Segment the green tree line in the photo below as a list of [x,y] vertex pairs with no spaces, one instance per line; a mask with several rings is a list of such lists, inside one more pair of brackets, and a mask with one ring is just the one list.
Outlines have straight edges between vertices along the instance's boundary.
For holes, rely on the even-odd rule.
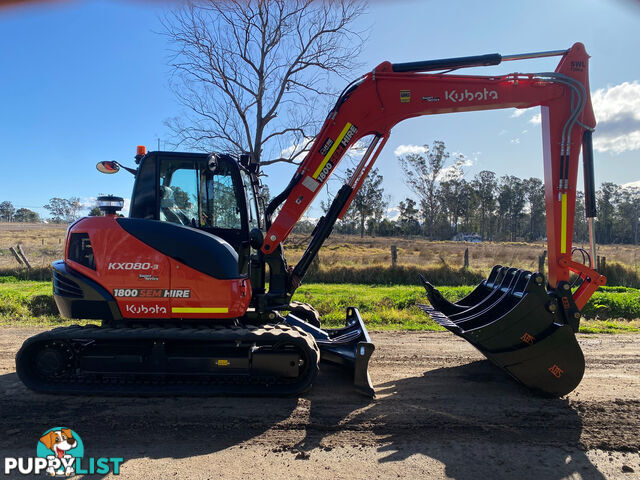
[[[464,175],[465,158],[460,155],[452,159],[443,142],[435,141],[431,146],[425,145],[422,153],[410,153],[398,158],[406,185],[413,195],[407,196],[396,205],[392,205],[384,194],[381,174],[374,168],[356,196],[344,218],[336,224],[335,231],[339,233],[386,236],[421,236],[434,240],[446,240],[458,238],[492,241],[534,241],[546,238],[546,218],[543,180],[534,177],[523,179],[513,175],[498,176],[495,172],[484,170],[467,180]],[[640,188],[623,187],[609,182],[602,184],[596,195],[598,214],[595,224],[596,238],[599,243],[618,243],[637,244],[639,240]],[[588,228],[584,207],[584,194],[577,191],[575,215],[574,241],[588,242]],[[304,221],[297,226],[297,232],[308,233],[313,229],[314,222]],[[322,208],[326,211],[329,205],[322,203]]]

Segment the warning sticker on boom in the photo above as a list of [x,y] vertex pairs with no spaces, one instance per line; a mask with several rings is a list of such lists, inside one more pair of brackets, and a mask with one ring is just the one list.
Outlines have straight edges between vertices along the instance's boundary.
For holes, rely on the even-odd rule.
[[357,127],[348,122],[347,122],[340,134],[337,138],[312,176],[312,177],[322,183],[335,165],[331,161],[332,157],[337,153],[339,158],[357,131]]
[[320,183],[318,182],[309,176],[306,176],[302,182],[302,185],[306,187],[308,189],[314,193]]

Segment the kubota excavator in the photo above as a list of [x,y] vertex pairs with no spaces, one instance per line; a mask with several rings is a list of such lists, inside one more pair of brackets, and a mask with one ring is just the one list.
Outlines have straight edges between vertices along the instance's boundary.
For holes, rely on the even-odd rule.
[[[397,123],[416,116],[492,109],[541,107],[548,245],[548,279],[539,273],[498,266],[471,294],[455,304],[445,300],[431,284],[424,282],[431,305],[422,307],[446,328],[468,340],[493,362],[531,390],[558,397],[576,388],[584,372],[584,359],[574,334],[578,327],[581,309],[605,278],[588,265],[572,261],[572,241],[578,161],[583,149],[586,209],[590,224],[595,212],[591,134],[595,126],[588,83],[588,54],[579,42],[567,50],[505,56],[497,54],[395,64],[384,62],[345,88],[287,187],[264,208],[264,218],[259,218],[259,165],[247,154],[235,159],[228,155],[137,151],[137,169],[123,167],[135,175],[129,218],[116,216],[123,199],[102,196],[98,201],[106,216],[83,218],[68,227],[64,260],[53,263],[54,297],[61,314],[69,318],[100,319],[103,324],[57,328],[27,339],[16,356],[17,374],[33,390],[50,393],[136,395],[296,395],[310,388],[322,359],[352,368],[356,387],[365,394],[374,395],[367,365],[374,348],[357,308],[348,308],[344,328],[323,329],[317,312],[309,305],[292,302],[292,296],[337,220],[343,216]],[[305,253],[294,268],[287,266],[282,244],[351,145],[367,135],[373,138],[353,174],[338,192],[325,216],[319,220]],[[555,72],[485,76],[451,74],[454,70],[546,56],[561,56]],[[98,170],[113,174],[122,166],[116,162],[99,162]],[[594,257],[595,247],[591,230],[591,261]]]

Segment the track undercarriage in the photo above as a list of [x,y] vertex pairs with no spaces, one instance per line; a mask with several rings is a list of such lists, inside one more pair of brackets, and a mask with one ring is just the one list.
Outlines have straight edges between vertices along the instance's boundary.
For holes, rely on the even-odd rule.
[[[255,326],[237,324],[229,326],[152,324],[114,327],[94,325],[63,327],[39,334],[27,340],[18,353],[16,361],[18,375],[30,389],[43,393],[109,395],[146,395],[153,396],[176,395],[293,396],[307,392],[317,376],[322,349],[327,352],[327,360],[352,366],[356,375],[356,386],[361,393],[374,395],[367,369],[373,346],[356,309],[350,309],[346,328],[333,330],[331,334],[311,326],[291,315],[280,323]],[[367,346],[362,355],[355,351],[361,342]],[[322,331],[317,342],[313,336]],[[313,334],[304,330],[313,329]]]

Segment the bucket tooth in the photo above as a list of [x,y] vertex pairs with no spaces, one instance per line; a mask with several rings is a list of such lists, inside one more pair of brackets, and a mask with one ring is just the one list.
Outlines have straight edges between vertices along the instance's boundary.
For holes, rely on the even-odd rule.
[[519,284],[529,272],[524,271],[513,268],[503,268],[501,272],[500,283],[496,283],[487,296],[486,296],[476,304],[468,307],[460,312],[453,314],[449,316],[452,321],[458,324],[466,322],[478,323],[482,318],[486,317],[487,313],[496,308],[517,288]]
[[426,291],[430,303],[435,309],[447,315],[463,311],[467,308],[476,304],[483,300],[495,287],[496,279],[501,278],[500,273],[504,267],[497,265],[492,269],[488,278],[476,286],[473,291],[463,298],[456,302],[451,302],[445,299],[437,289],[420,274],[420,278]]
[[421,275],[420,277],[426,292],[428,300],[434,308],[446,314],[451,314],[459,311],[464,308],[446,300],[438,290]]
[[[432,302],[432,306],[418,305],[438,323],[469,342],[490,360],[528,388],[545,395],[558,396],[569,393],[579,384],[584,372],[584,357],[571,327],[559,312],[559,296],[554,292],[548,292],[540,274],[519,269],[495,266],[489,277],[479,285],[464,299],[454,304],[445,300]],[[423,279],[429,300],[441,294]],[[470,299],[476,300],[474,305],[462,305]]]

